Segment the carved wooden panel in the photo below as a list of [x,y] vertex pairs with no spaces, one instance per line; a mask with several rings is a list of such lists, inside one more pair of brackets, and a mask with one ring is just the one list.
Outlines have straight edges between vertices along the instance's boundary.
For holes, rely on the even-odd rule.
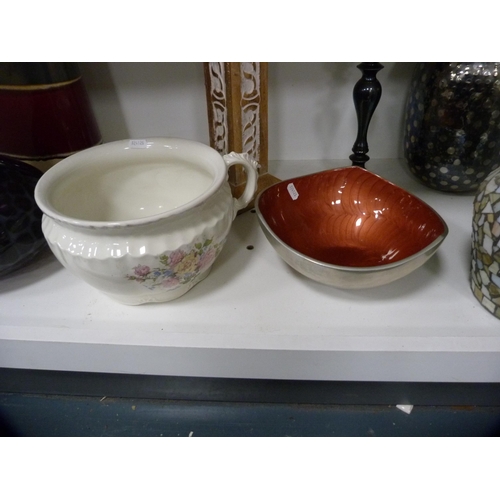
[[[267,121],[268,103],[267,87],[268,81],[268,63],[248,62],[204,62],[205,80],[210,137],[210,145],[222,154],[226,154],[232,151],[246,153],[259,163],[259,191],[278,180],[268,173],[268,125]],[[229,175],[229,182],[235,196],[243,190],[245,183],[245,174],[241,167],[231,168]]]

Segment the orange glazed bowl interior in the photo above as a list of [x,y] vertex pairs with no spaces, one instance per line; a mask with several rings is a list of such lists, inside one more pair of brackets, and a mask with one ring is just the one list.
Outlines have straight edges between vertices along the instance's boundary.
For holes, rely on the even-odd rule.
[[316,281],[342,288],[365,288],[382,285],[403,277],[419,267],[433,255],[448,233],[447,224],[430,206],[415,196],[362,167],[342,167],[283,181],[269,187],[260,194],[255,204],[261,226],[269,241],[281,257],[296,270]]

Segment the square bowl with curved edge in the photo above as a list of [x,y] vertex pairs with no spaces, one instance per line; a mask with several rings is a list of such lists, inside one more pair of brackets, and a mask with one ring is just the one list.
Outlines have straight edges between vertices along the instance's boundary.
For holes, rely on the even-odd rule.
[[337,168],[282,181],[267,188],[258,195],[255,205],[261,227],[270,243],[283,260],[300,273],[315,281],[338,288],[355,289],[370,288],[390,283],[407,275],[421,266],[434,254],[448,234],[448,228],[441,216],[422,200],[394,184],[363,168],[353,166]]

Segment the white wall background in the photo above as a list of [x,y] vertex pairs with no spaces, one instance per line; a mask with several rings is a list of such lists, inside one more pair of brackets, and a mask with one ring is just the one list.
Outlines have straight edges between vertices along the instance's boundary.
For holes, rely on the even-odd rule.
[[[201,63],[88,63],[81,63],[82,74],[105,142],[121,139],[160,136],[177,136],[209,143],[203,68]],[[357,131],[356,115],[352,98],[353,87],[361,75],[356,63],[319,62],[315,63],[269,63],[269,160],[346,159],[350,155]],[[403,128],[403,114],[411,76],[415,63],[382,63],[385,67],[377,74],[382,86],[382,97],[371,122],[368,134],[369,154],[371,158],[402,158]]]

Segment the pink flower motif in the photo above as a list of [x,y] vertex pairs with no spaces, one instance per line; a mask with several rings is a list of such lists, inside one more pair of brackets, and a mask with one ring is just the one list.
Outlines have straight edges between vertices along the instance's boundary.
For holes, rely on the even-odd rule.
[[150,267],[143,265],[138,265],[132,269],[134,269],[134,274],[137,276],[146,276],[150,271]]
[[186,255],[186,253],[181,250],[176,250],[171,253],[169,257],[170,259],[170,264],[171,266],[175,266],[182,261],[182,260]]
[[202,255],[201,256],[199,260],[199,267],[201,271],[205,270],[207,268],[211,265],[214,260],[216,256],[216,251],[214,248],[210,248]]
[[167,288],[173,288],[179,285],[179,279],[175,277],[171,277],[164,279],[161,284],[162,284],[162,287]]

